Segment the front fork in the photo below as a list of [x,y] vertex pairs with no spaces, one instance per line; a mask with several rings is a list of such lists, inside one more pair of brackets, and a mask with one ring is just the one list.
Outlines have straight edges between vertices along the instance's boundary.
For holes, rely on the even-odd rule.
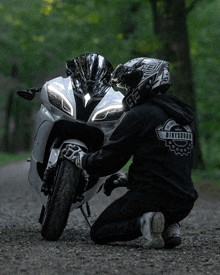
[[[44,172],[43,183],[41,188],[41,192],[43,192],[45,196],[50,195],[52,194],[54,179],[57,165],[59,160],[62,159],[62,150],[67,147],[69,147],[75,145],[79,146],[83,148],[87,151],[88,149],[86,145],[82,142],[78,140],[74,139],[70,139],[72,140],[67,140],[63,142],[59,148],[52,148],[50,154],[48,161],[47,166]],[[89,175],[85,172],[87,171],[83,170],[82,174],[84,177],[87,184],[88,186]],[[87,187],[86,185],[85,188]]]
[[[83,143],[81,141],[77,140],[73,139],[75,140],[68,140],[64,142],[63,143],[59,148],[52,148],[51,151],[48,161],[48,163],[44,173],[43,182],[43,184],[41,190],[44,194],[45,196],[47,195],[51,195],[53,190],[54,182],[54,177],[55,179],[57,165],[59,160],[62,159],[62,150],[69,146],[75,145],[79,146],[85,150],[86,151],[88,150],[87,146]],[[75,203],[83,201],[84,199],[83,193],[86,191],[89,184],[89,176],[85,170],[82,170],[82,175],[84,179],[83,191],[82,188],[79,193],[75,199],[74,199],[73,203]],[[91,223],[89,218],[91,217],[91,213],[90,208],[88,201],[85,202],[86,206],[87,214],[85,212],[83,205],[79,206],[80,210],[84,217],[88,225],[91,227]],[[43,216],[44,214],[45,208],[43,205],[40,217],[39,222],[42,223]]]

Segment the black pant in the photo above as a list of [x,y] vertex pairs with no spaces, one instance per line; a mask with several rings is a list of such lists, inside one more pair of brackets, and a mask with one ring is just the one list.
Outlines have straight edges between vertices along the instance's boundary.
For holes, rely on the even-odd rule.
[[90,234],[91,238],[95,243],[100,244],[105,244],[116,241],[129,241],[137,238],[141,236],[140,225],[140,218],[144,213],[151,212],[160,212],[164,213],[166,226],[171,224],[176,223],[184,219],[190,212],[193,206],[193,203],[188,204],[188,205],[181,209],[170,209],[160,202],[157,203],[157,205],[154,203],[148,203],[147,200],[140,199],[140,193],[133,192],[129,191],[123,196],[115,201],[106,208],[101,214],[92,226]]

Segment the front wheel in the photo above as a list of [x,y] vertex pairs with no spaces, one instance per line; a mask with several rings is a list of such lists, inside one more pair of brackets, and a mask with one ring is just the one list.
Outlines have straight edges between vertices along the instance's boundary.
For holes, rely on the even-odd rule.
[[48,240],[55,241],[59,239],[62,234],[64,229],[66,226],[69,215],[70,210],[72,203],[73,197],[75,197],[76,189],[79,181],[81,170],[72,163],[66,160],[62,160],[58,168],[57,175],[55,178],[55,182],[52,194],[48,196],[48,200],[41,220],[42,224],[42,228],[41,233],[42,237]]

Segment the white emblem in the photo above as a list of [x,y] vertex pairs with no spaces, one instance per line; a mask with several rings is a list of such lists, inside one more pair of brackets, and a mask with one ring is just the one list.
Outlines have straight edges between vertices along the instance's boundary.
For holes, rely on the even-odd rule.
[[91,98],[89,93],[88,93],[84,96],[85,102],[85,107],[86,107],[88,102]]
[[165,141],[165,146],[166,146],[177,155],[186,156],[190,154],[193,148],[193,136],[191,128],[188,126],[182,126],[178,124],[175,120],[171,119],[166,121],[164,125],[162,126],[157,127],[155,131],[159,140],[161,140]]

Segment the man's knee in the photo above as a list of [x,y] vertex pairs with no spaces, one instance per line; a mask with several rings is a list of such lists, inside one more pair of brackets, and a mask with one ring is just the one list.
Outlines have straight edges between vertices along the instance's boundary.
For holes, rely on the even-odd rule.
[[98,234],[97,229],[96,229],[92,227],[90,233],[90,237],[91,239],[94,243],[102,245],[102,244],[106,244],[106,243],[105,239],[101,238],[100,234]]

